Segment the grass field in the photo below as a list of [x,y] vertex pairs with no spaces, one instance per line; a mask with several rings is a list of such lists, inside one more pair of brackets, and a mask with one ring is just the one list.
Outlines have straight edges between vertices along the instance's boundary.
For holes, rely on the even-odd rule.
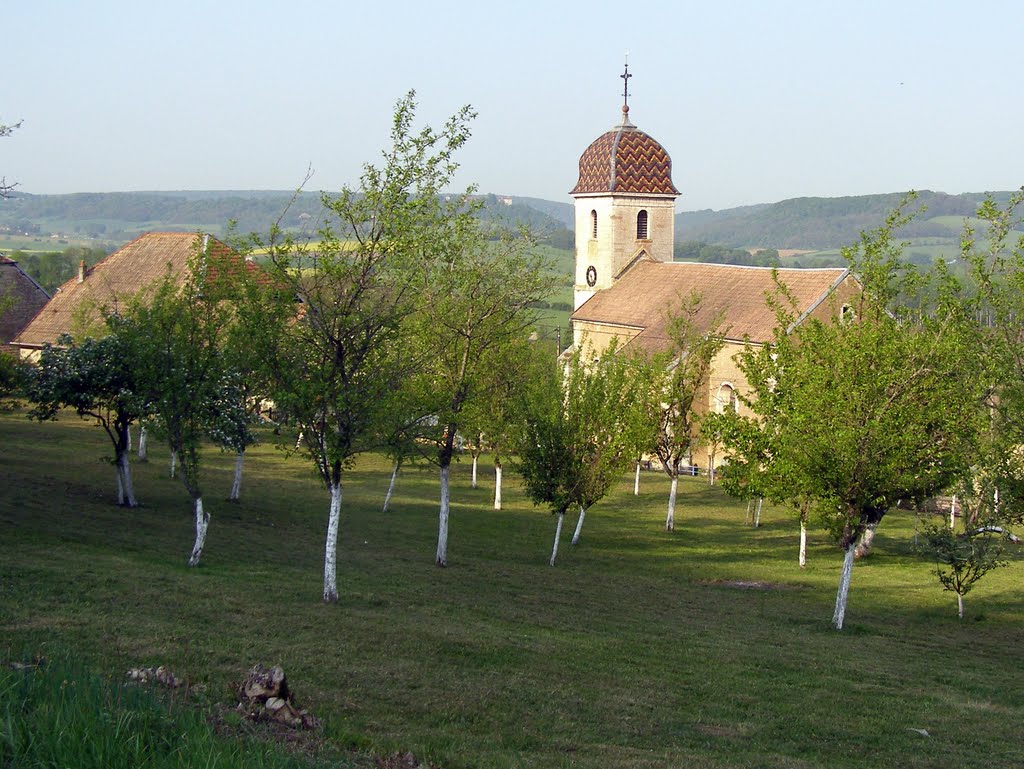
[[210,450],[206,500],[213,518],[202,567],[185,567],[193,536],[189,503],[180,483],[167,478],[167,453],[153,446],[149,462],[135,464],[138,510],[117,509],[105,435],[71,415],[41,426],[15,413],[0,415],[4,460],[0,468],[0,657],[67,656],[101,675],[120,676],[131,666],[164,664],[206,689],[208,700],[230,703],[230,687],[255,663],[282,664],[300,704],[324,719],[323,738],[372,767],[369,756],[405,751],[445,769],[533,767],[1008,767],[1024,765],[1024,602],[1021,597],[1022,557],[987,577],[967,598],[967,620],[957,621],[954,597],[941,591],[928,560],[913,550],[914,515],[894,511],[880,525],[875,554],[854,569],[846,629],[836,634],[829,626],[841,554],[813,531],[806,570],[796,566],[797,529],[787,512],[767,507],[759,530],[745,524],[745,509],[699,479],[683,484],[674,535],[661,531],[668,483],[657,474],[645,473],[639,498],[629,477],[590,512],[580,546],[564,542],[556,568],[546,566],[555,520],[523,499],[514,474],[506,472],[505,510],[491,510],[489,481],[470,489],[468,461],[454,467],[449,569],[436,569],[436,473],[428,466],[403,470],[390,513],[379,512],[389,473],[383,458],[364,457],[348,475],[344,492],[337,606],[320,603],[322,547],[328,500],[306,465],[265,443],[249,452],[241,504],[225,503],[233,458]]

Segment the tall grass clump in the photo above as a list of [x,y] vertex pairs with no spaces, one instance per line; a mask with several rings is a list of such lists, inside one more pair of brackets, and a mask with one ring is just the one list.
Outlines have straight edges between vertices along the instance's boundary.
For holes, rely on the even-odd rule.
[[150,689],[105,679],[69,662],[58,662],[16,669],[6,666],[0,669],[0,767],[26,769],[38,767],[75,767],[81,769],[182,769],[193,767],[290,769],[312,765],[301,757],[288,755],[276,745],[218,735],[200,712],[165,698]]

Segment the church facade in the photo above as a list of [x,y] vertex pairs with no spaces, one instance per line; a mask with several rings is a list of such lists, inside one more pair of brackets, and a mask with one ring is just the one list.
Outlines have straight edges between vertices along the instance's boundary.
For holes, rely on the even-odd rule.
[[[621,349],[649,353],[670,349],[667,321],[683,299],[698,293],[701,303],[695,322],[711,329],[718,318],[723,318],[723,347],[715,361],[704,393],[695,407],[700,411],[742,410],[740,396],[750,388],[734,358],[747,345],[763,345],[772,341],[777,321],[767,297],[777,294],[776,276],[793,299],[797,324],[809,318],[838,321],[860,285],[845,268],[809,269],[779,269],[673,261],[675,201],[679,194],[672,180],[671,158],[662,145],[630,122],[628,102],[622,106],[621,122],[599,137],[583,152],[579,164],[579,178],[571,194],[575,201],[575,257],[573,345],[589,347],[596,356],[616,338]],[[692,464],[714,467],[724,461],[716,446],[703,446],[694,454]]]

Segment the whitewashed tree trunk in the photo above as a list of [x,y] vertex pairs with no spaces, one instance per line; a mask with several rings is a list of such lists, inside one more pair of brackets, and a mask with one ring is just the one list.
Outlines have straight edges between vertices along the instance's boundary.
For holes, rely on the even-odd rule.
[[669,532],[674,531],[674,520],[678,487],[678,475],[672,475],[671,480],[666,521],[665,526],[665,530]]
[[872,523],[868,523],[864,531],[855,548],[855,558],[862,558],[870,555],[872,548],[876,530],[877,522]]
[[115,462],[115,471],[117,486],[117,506],[124,506],[124,488],[121,468],[119,462]]
[[964,616],[964,604],[963,595],[958,593],[957,595],[958,609],[958,617],[961,621]]
[[748,499],[748,503],[746,509],[745,519],[745,523],[752,523],[752,508],[754,500],[752,499]]
[[640,480],[641,464],[639,460],[636,465],[635,471],[634,488],[634,496],[639,496],[640,488]]
[[201,496],[194,498],[195,529],[196,529],[195,543],[188,564],[191,567],[197,566],[200,562],[206,539],[210,517],[208,512],[204,510]]
[[949,527],[951,530],[955,529],[955,525],[956,509],[957,499],[955,495],[951,499],[950,512],[949,523]]
[[757,501],[754,517],[754,522],[753,524],[754,528],[759,528],[761,514],[763,506],[763,497],[759,497]]
[[495,510],[502,510],[502,466],[499,464],[495,464],[495,482],[494,505]]
[[586,513],[585,507],[580,506],[580,512],[575,530],[571,542],[572,545],[577,545],[580,539],[582,529]]
[[564,519],[564,512],[558,512],[556,528],[552,551],[549,561],[549,566],[554,566],[556,560],[561,532]]
[[471,484],[471,488],[476,489],[478,486],[478,457],[475,453],[472,457],[472,465]]
[[240,498],[240,493],[242,478],[242,473],[245,450],[244,448],[236,453],[233,483],[229,497],[229,501],[238,501]]
[[177,457],[177,452],[172,449],[170,455],[170,478],[175,478]]
[[855,547],[854,543],[850,543],[845,552],[844,560],[837,593],[834,615],[832,622],[834,628],[838,630],[842,629],[845,615],[854,559]]
[[715,479],[715,468],[713,462],[709,462],[709,469],[708,473],[709,481],[709,485],[714,485]]
[[387,513],[396,483],[397,476],[399,472],[401,464],[399,459],[395,464],[383,505],[382,512]]
[[132,433],[130,427],[126,429],[127,442],[126,445],[126,450],[129,452],[133,450]]
[[801,519],[800,526],[799,564],[800,568],[805,568],[806,564],[807,534],[807,526],[805,520]]
[[441,467],[440,475],[441,491],[440,502],[438,540],[435,564],[440,567],[447,567],[448,528],[450,504],[449,489],[449,480],[450,466]]
[[329,515],[325,547],[323,597],[324,602],[336,602],[338,597],[336,569],[342,488],[340,483],[329,483],[330,499]]
[[124,452],[117,459],[118,473],[119,504],[130,508],[138,505],[134,492],[133,483],[128,453]]
[[147,448],[148,450],[147,430],[144,425],[140,427],[137,455],[140,461],[147,461]]

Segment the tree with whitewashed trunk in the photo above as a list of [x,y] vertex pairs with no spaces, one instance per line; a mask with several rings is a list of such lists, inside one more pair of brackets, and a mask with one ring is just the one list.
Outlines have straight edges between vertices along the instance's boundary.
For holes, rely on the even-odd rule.
[[240,501],[243,464],[246,449],[258,441],[252,428],[257,420],[254,410],[253,401],[243,375],[236,369],[227,369],[223,373],[220,383],[214,391],[214,401],[211,405],[210,414],[210,423],[207,430],[209,436],[222,450],[234,452],[235,459],[232,486],[227,501],[236,502]]
[[271,281],[263,297],[253,302],[258,311],[247,313],[251,341],[265,365],[274,403],[295,420],[303,435],[300,449],[309,457],[330,495],[323,573],[324,602],[338,601],[337,566],[343,474],[359,453],[381,447],[392,420],[396,391],[403,389],[423,362],[423,352],[413,344],[411,318],[421,305],[422,275],[444,256],[454,224],[465,209],[466,196],[442,196],[457,167],[453,155],[469,137],[470,108],[463,108],[438,131],[428,127],[414,131],[416,106],[411,92],[396,104],[390,147],[383,152],[383,165],[365,164],[357,190],[345,187],[338,196],[324,195],[323,225],[307,240],[273,228],[265,245]]
[[515,428],[516,406],[530,373],[533,357],[537,355],[536,342],[527,337],[518,339],[504,347],[497,365],[484,372],[478,397],[466,408],[465,418],[471,432],[480,431],[484,437],[482,443],[492,454],[494,484],[493,489],[493,510],[501,510],[503,501],[504,454],[512,442],[511,434]]
[[634,368],[628,356],[617,355],[617,346],[614,342],[593,363],[584,360],[585,343],[572,351],[563,367],[546,359],[535,370],[520,401],[520,421],[515,437],[517,466],[527,492],[534,503],[546,505],[557,518],[555,536],[548,565],[555,566],[566,511],[578,511],[577,532],[588,510],[601,499],[635,455],[627,424],[633,398]]
[[129,430],[131,425],[147,415],[149,406],[134,360],[129,341],[124,333],[119,333],[120,323],[113,318],[109,334],[97,339],[87,338],[78,343],[69,335],[61,335],[56,346],[45,346],[41,352],[38,364],[30,373],[28,397],[34,404],[29,416],[41,420],[55,419],[62,408],[72,408],[80,417],[94,420],[108,436],[114,453],[112,463],[115,469],[118,506],[134,507],[138,504],[134,489],[129,458]]
[[450,468],[468,408],[493,402],[502,370],[515,355],[514,350],[525,346],[534,319],[529,306],[545,296],[550,286],[547,261],[537,254],[532,240],[522,233],[493,232],[483,227],[469,210],[454,222],[445,256],[424,271],[421,307],[416,315],[420,349],[426,352],[417,381],[428,412],[438,417],[432,440],[437,452],[432,458],[440,470],[440,498],[438,536],[435,562],[440,568],[448,565],[448,534],[450,511]]
[[764,499],[791,508],[796,514],[800,528],[797,564],[804,569],[807,559],[807,529],[812,507],[811,492],[800,467],[787,464],[789,458],[774,447],[779,421],[772,416],[785,407],[786,392],[776,387],[775,359],[770,349],[759,354],[758,348],[747,347],[736,360],[750,387],[750,393],[738,393],[740,403],[747,407],[745,413],[732,409],[708,415],[702,426],[704,432],[724,447],[728,457],[728,463],[719,477],[723,489],[731,496],[748,502],[748,510],[759,510]]
[[[714,361],[724,344],[725,328],[720,314],[708,319],[701,317],[701,296],[695,292],[688,296],[679,298],[678,306],[669,310],[666,327],[669,344],[668,350],[644,362],[646,387],[642,389],[644,410],[635,420],[641,431],[653,435],[653,442],[649,444],[670,479],[670,488],[665,525],[665,531],[674,531],[679,477],[683,466],[688,466],[698,439],[702,414],[706,413],[709,376]],[[653,426],[644,422],[643,413],[650,414],[654,420]]]
[[768,468],[782,469],[778,479],[799,478],[798,494],[809,498],[842,549],[844,557],[832,625],[843,628],[856,545],[867,529],[875,527],[899,500],[919,500],[950,486],[963,475],[973,450],[983,388],[978,380],[971,320],[965,316],[960,287],[941,271],[924,275],[899,261],[900,247],[893,242],[893,233],[909,220],[900,208],[879,228],[843,252],[862,287],[841,322],[837,305],[829,322],[810,318],[798,323],[780,283],[775,336],[772,345],[750,350],[739,358],[753,390],[748,402],[754,414],[771,423]]
[[238,410],[225,366],[224,346],[230,326],[236,321],[240,282],[244,282],[245,268],[239,269],[242,258],[208,236],[197,236],[194,254],[183,277],[169,274],[154,290],[137,296],[123,321],[126,331],[130,329],[134,354],[153,413],[177,461],[180,478],[192,502],[195,530],[194,544],[187,564],[198,567],[204,552],[211,512],[204,506],[201,470],[202,443],[213,433],[222,436],[226,424]]
[[991,526],[1024,525],[1024,411],[1024,289],[1024,188],[1020,188],[999,205],[990,197],[981,205],[972,224],[965,225],[961,246],[962,261],[968,265],[971,292],[974,299],[973,310],[978,323],[977,343],[980,351],[979,362],[985,366],[985,375],[991,386],[986,399],[987,417],[979,441],[978,456],[972,464],[970,481],[954,491],[965,503],[965,521],[974,527],[983,522]]

